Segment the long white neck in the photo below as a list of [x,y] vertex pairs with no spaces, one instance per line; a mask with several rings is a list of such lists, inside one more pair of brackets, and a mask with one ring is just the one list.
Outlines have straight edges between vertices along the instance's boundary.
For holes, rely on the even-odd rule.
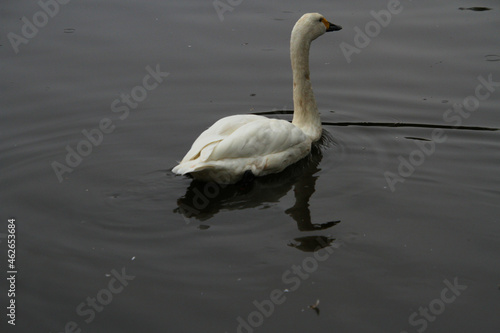
[[306,35],[301,33],[294,28],[291,37],[290,50],[293,75],[293,90],[294,114],[292,123],[303,130],[312,141],[316,141],[320,139],[322,131],[320,116],[317,107],[312,88],[310,79],[309,62],[309,53],[311,41]]

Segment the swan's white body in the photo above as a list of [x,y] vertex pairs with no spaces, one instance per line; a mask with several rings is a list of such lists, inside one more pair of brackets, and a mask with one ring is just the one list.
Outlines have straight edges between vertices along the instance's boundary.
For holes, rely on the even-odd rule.
[[250,171],[256,176],[262,176],[273,173],[277,173],[308,155],[311,149],[312,142],[319,140],[322,132],[321,121],[314,97],[309,76],[309,51],[311,42],[327,31],[341,30],[341,27],[331,24],[321,15],[317,13],[310,13],[302,16],[294,26],[291,36],[291,58],[293,74],[293,87],[294,115],[292,123],[284,120],[272,119],[266,117],[254,115],[238,115],[226,117],[218,121],[205,131],[196,139],[191,148],[180,163],[172,171],[177,174],[190,174],[197,179],[222,183],[234,183],[240,180],[246,171]]

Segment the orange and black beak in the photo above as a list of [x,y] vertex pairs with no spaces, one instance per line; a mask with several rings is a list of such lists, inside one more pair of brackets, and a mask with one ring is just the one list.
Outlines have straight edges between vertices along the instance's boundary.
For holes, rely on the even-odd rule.
[[326,31],[328,32],[331,31],[338,31],[342,29],[343,28],[339,25],[336,25],[332,23],[328,22],[329,26],[328,26]]
[[326,30],[327,32],[332,31],[338,31],[342,29],[342,27],[338,25],[331,23],[325,19],[324,18],[320,21],[322,21],[326,28]]

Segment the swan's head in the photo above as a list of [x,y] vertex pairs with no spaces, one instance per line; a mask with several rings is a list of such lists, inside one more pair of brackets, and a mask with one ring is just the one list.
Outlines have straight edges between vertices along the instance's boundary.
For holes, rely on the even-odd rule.
[[292,31],[292,36],[299,35],[308,39],[312,41],[322,35],[326,32],[342,30],[342,27],[334,24],[325,19],[324,16],[318,13],[307,13],[302,16],[297,22],[294,27]]

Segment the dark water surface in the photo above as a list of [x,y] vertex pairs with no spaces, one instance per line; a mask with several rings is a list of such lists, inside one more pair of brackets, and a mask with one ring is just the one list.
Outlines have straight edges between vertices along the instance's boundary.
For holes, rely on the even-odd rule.
[[[491,1],[402,1],[400,6],[387,8],[391,1],[309,1],[299,5],[283,1],[221,1],[227,10],[219,17],[212,1],[72,1],[66,4],[27,2],[8,1],[0,5],[1,24],[0,100],[1,272],[8,277],[7,246],[8,218],[16,218],[16,297],[10,297],[5,277],[1,285],[1,327],[18,332],[314,332],[498,332],[500,325],[500,115],[500,5]],[[231,114],[268,113],[272,117],[291,119],[292,104],[289,37],[292,26],[304,12],[317,11],[344,28],[315,40],[311,52],[311,75],[326,134],[322,146],[307,160],[283,174],[240,186],[202,185],[169,172],[201,131],[220,118]],[[8,324],[7,307],[11,298],[16,300],[16,327]]]

